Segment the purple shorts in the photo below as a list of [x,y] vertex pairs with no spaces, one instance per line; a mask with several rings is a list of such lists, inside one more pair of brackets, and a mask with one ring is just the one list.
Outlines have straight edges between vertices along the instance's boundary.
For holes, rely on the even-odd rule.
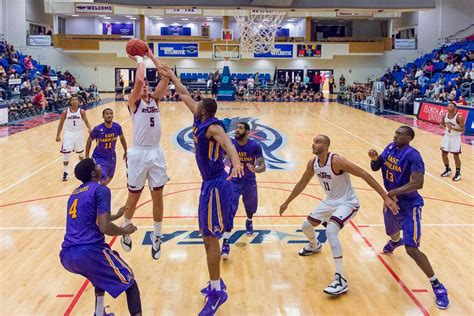
[[230,215],[230,227],[233,228],[233,221],[238,209],[240,197],[241,195],[246,212],[253,213],[257,212],[258,204],[258,198],[257,185],[256,180],[240,180],[242,179],[232,181],[232,195]]
[[106,244],[102,245],[93,245],[79,246],[62,249],[60,253],[60,257],[61,263],[65,269],[72,273],[81,275],[88,279],[93,285],[109,293],[112,297],[116,298],[123,292],[133,285],[135,281],[133,273],[130,267],[122,260],[117,252],[113,250]]
[[102,170],[102,176],[101,180],[105,180],[107,178],[113,178],[114,174],[115,174],[116,162],[116,157],[115,155],[107,158],[101,157],[93,157],[96,162],[96,163],[100,165]]
[[199,219],[199,229],[201,230],[203,237],[215,237],[220,238],[225,230],[227,230],[229,226],[230,203],[232,194],[231,182],[226,180],[226,173],[220,177],[210,180],[204,180],[201,187],[201,191],[199,201],[198,217]]
[[417,205],[412,207],[400,209],[398,215],[393,215],[391,211],[387,210],[384,210],[384,220],[386,232],[387,235],[390,236],[395,234],[401,230],[403,231],[403,240],[405,246],[418,247],[420,246],[421,232],[421,223],[422,205]]

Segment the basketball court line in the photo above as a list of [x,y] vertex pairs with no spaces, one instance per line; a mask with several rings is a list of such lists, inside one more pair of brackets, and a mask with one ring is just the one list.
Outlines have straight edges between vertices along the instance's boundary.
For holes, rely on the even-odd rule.
[[[17,186],[19,184],[33,177],[39,173],[63,158],[62,155],[54,160],[37,170],[23,177],[17,181],[13,183],[7,187],[1,190],[0,189],[0,194],[2,194]],[[132,119],[130,118],[126,119],[118,124],[122,125]],[[49,124],[51,123],[46,123]]]
[[[66,226],[22,226],[20,227],[0,227],[0,231],[10,231],[35,230],[65,230]],[[474,227],[474,224],[460,224],[455,223],[451,224],[422,224],[422,227]],[[302,224],[264,224],[260,223],[252,225],[255,227],[300,227]],[[163,225],[162,228],[198,228],[197,224],[195,225]],[[355,224],[359,228],[384,227],[384,224]],[[136,227],[140,229],[145,229],[152,228],[155,226],[147,225],[137,225]],[[152,217],[142,217],[136,218],[132,218],[137,220],[148,219],[152,219]],[[294,215],[292,217],[304,218],[308,215]],[[244,228],[246,226],[243,224],[241,225],[234,225],[234,227],[240,227]],[[192,217],[186,217],[181,219],[197,218],[197,215]],[[289,216],[283,216],[282,219],[287,219]],[[244,218],[246,216],[236,216]],[[165,220],[170,218],[164,217]],[[175,217],[174,219],[180,219]]]
[[[363,138],[359,136],[351,131],[344,128],[332,122],[313,112],[309,110],[305,111],[312,115],[316,116],[323,121],[344,131],[352,136],[356,137],[362,141],[371,145],[375,148],[377,148],[383,150],[383,147],[382,147]],[[468,193],[463,190],[456,187],[450,184],[445,182],[438,177],[426,171],[425,170],[425,174],[456,191],[463,194],[472,199],[474,199],[474,196]]]

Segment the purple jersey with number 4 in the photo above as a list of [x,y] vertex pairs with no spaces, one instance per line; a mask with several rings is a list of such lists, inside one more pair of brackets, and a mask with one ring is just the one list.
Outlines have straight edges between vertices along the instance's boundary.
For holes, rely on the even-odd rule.
[[[233,139],[232,141],[238,153],[241,164],[243,165],[244,175],[241,179],[244,180],[255,180],[256,176],[255,173],[250,171],[247,164],[252,164],[255,168],[256,162],[258,158],[262,157],[262,149],[260,145],[255,141],[250,138],[244,146],[240,146],[237,139]],[[239,182],[240,178],[234,178],[233,181]]]
[[91,245],[97,244],[100,245],[105,244],[104,234],[101,233],[97,224],[97,216],[104,213],[110,213],[111,207],[111,196],[110,189],[95,182],[84,183],[74,190],[69,199],[67,205],[67,210],[66,231],[62,248],[67,248],[76,246]]
[[[414,173],[425,173],[424,163],[420,154],[416,149],[408,145],[402,148],[397,148],[395,144],[391,142],[384,150],[381,155],[382,159],[382,170],[384,185],[387,191],[401,187],[409,183],[411,174]],[[400,208],[412,207],[414,205],[423,205],[423,200],[417,191],[406,193],[407,194],[398,195],[397,197]]]
[[93,155],[94,158],[107,158],[115,156],[115,150],[117,139],[123,134],[122,127],[117,123],[113,122],[110,128],[106,127],[104,123],[101,124],[95,127],[90,134],[90,138],[97,141],[97,145],[94,150]]

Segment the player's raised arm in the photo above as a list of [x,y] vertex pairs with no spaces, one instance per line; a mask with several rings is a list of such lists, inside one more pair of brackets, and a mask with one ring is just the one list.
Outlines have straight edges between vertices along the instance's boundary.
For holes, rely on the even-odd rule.
[[66,114],[67,110],[63,110],[60,117],[60,121],[58,125],[57,133],[56,137],[56,141],[59,142],[61,141],[60,135],[66,118]]
[[334,155],[332,164],[334,171],[338,172],[343,171],[355,176],[361,178],[381,196],[384,201],[384,206],[390,209],[394,214],[398,213],[399,208],[396,203],[386,192],[374,178],[367,172],[356,164],[351,162],[345,158],[338,155]]
[[368,153],[368,155],[371,160],[371,170],[373,171],[377,171],[381,168],[382,164],[382,158],[380,157],[375,149],[370,149]]
[[175,84],[176,90],[176,91],[179,95],[182,101],[186,104],[189,109],[193,114],[194,115],[196,115],[197,111],[197,105],[193,98],[191,96],[188,90],[184,87],[180,81],[176,76],[169,66],[162,64],[159,67],[159,71],[161,76],[170,78],[173,83]]
[[232,173],[230,178],[237,177],[243,177],[243,171],[237,151],[232,143],[230,139],[222,127],[218,125],[212,125],[207,129],[206,136],[209,138],[214,138],[219,145],[225,150],[227,156],[232,163]]
[[130,94],[128,101],[128,107],[131,113],[134,113],[136,110],[136,102],[140,97],[140,95],[144,85],[144,77],[145,69],[143,59],[143,57],[139,56],[130,56],[128,57],[137,63],[137,65],[135,75],[135,80],[133,89],[131,93]]
[[[170,78],[169,77],[161,76],[161,78],[158,84],[155,88],[153,95],[154,99],[157,101],[161,100],[164,97],[166,93]],[[147,56],[148,56],[155,66],[158,71],[158,68],[161,64],[151,50],[148,50]]]
[[295,186],[290,194],[290,195],[286,200],[280,207],[280,217],[285,212],[288,207],[288,206],[298,195],[302,193],[314,175],[314,169],[313,167],[314,159],[312,159],[308,161],[306,169],[304,173],[301,178]]

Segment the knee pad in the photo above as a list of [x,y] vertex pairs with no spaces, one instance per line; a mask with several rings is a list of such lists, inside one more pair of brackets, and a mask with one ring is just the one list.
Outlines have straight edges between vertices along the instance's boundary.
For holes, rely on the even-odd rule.
[[305,235],[310,239],[315,238],[315,234],[314,227],[307,219],[305,219],[302,225],[302,230]]
[[331,248],[333,255],[333,257],[337,258],[338,257],[342,257],[342,248],[340,242],[338,238],[338,234],[340,230],[340,228],[337,224],[330,222],[327,226],[326,230],[326,234],[328,242]]

